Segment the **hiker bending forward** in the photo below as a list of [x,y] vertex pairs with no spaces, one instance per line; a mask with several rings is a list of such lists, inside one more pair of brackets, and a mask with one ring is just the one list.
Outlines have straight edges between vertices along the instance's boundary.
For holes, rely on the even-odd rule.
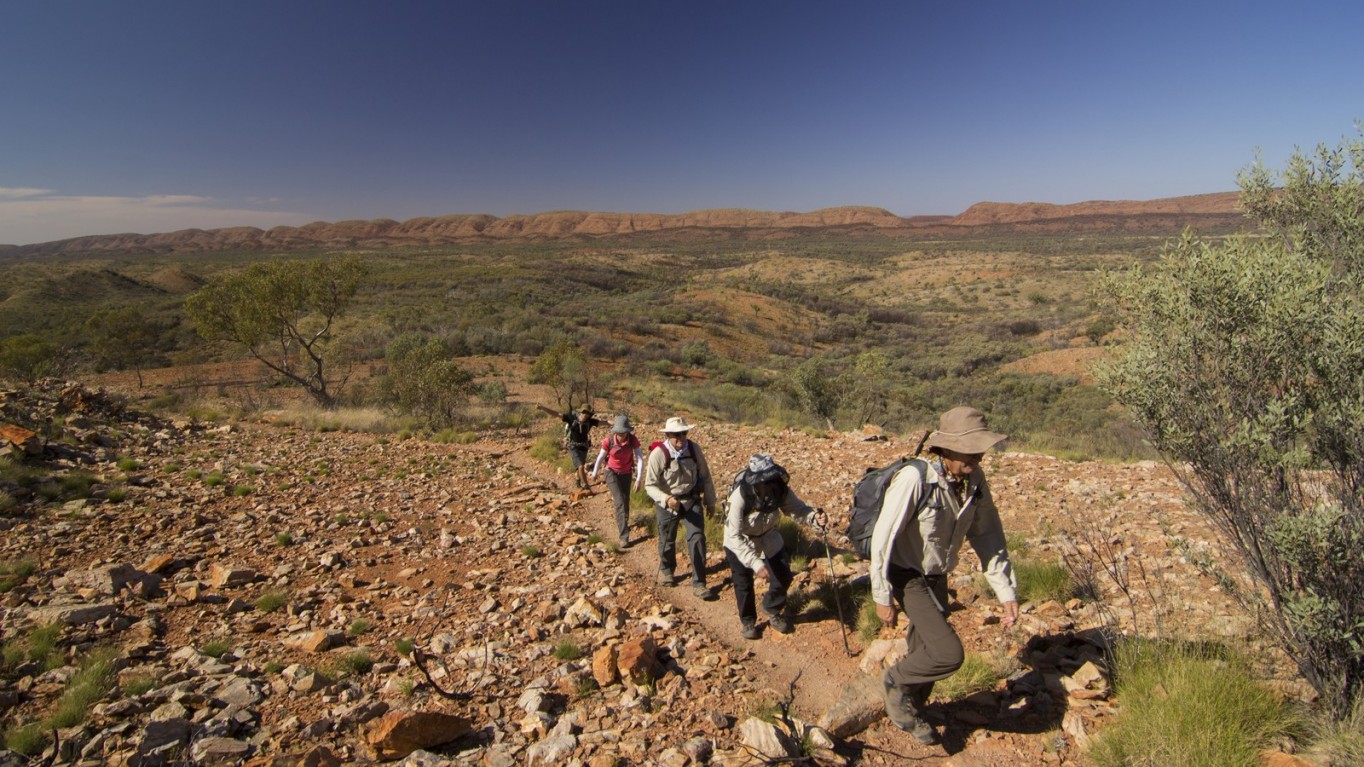
[[635,491],[642,487],[644,479],[643,456],[639,440],[633,433],[633,428],[627,415],[618,415],[615,419],[609,436],[603,441],[590,475],[595,480],[602,463],[606,463],[605,482],[612,497],[621,548],[628,548],[630,544],[628,533],[632,473],[638,475],[634,485]]
[[759,639],[755,603],[755,578],[767,582],[762,607],[772,629],[784,634],[794,631],[791,621],[784,614],[792,575],[789,555],[777,525],[783,511],[798,521],[824,529],[828,518],[801,500],[789,486],[789,474],[768,455],[754,454],[736,480],[727,499],[724,536],[725,553],[731,572],[743,636],[747,639]]
[[691,561],[693,593],[706,601],[716,598],[706,585],[705,571],[706,549],[704,530],[704,511],[715,508],[716,496],[711,473],[701,448],[687,437],[693,427],[680,417],[672,417],[667,420],[663,429],[664,439],[651,449],[646,465],[645,478],[645,491],[655,503],[658,537],[659,560],[658,585],[671,586],[676,565],[676,531],[680,520],[684,528],[688,553]]
[[963,645],[946,618],[948,611],[947,577],[956,564],[963,541],[969,539],[985,569],[985,576],[1003,607],[1002,625],[1011,627],[1018,618],[1014,576],[999,515],[979,464],[985,452],[1007,438],[987,429],[983,415],[973,408],[956,407],[941,416],[939,428],[925,440],[931,454],[923,472],[918,461],[909,464],[889,482],[871,540],[871,584],[878,615],[884,624],[894,627],[897,606],[909,621],[906,656],[883,674],[887,714],[894,724],[928,745],[937,741],[937,733],[922,717],[935,682],[953,674],[964,663]]

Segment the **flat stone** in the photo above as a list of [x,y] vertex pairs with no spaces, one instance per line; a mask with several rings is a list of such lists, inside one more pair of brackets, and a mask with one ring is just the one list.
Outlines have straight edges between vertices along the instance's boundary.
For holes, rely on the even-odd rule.
[[455,740],[471,731],[469,719],[438,712],[419,712],[395,710],[389,712],[379,719],[366,735],[366,739],[375,758],[381,760],[394,760],[402,758],[416,750],[434,747]]
[[817,725],[836,738],[845,739],[866,729],[885,715],[883,687],[879,678],[868,675],[857,675],[845,685],[839,700],[821,715]]
[[249,568],[213,564],[210,573],[210,584],[215,588],[232,588],[248,584],[256,578],[256,572]]
[[27,615],[36,625],[44,625],[58,622],[72,626],[77,626],[92,623],[116,614],[117,608],[115,604],[110,602],[70,605],[50,605],[33,609]]
[[248,742],[224,737],[207,737],[195,741],[191,749],[191,758],[196,764],[211,765],[238,765],[242,759],[250,753],[252,747]]

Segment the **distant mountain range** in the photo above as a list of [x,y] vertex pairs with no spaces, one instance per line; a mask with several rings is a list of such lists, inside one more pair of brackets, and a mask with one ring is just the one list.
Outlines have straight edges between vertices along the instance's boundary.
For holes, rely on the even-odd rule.
[[904,218],[875,207],[835,207],[804,213],[727,209],[704,210],[681,214],[660,214],[563,211],[501,217],[479,214],[458,214],[398,221],[386,219],[313,223],[297,227],[194,229],[155,234],[119,234],[97,235],[19,246],[0,245],[0,256],[187,253],[238,250],[282,250],[328,248],[388,248],[508,240],[593,240],[618,237],[672,239],[740,238],[773,239],[807,234],[941,236],[978,234],[1119,232],[1128,233],[1175,233],[1187,226],[1205,233],[1232,231],[1246,226],[1235,191],[1146,201],[1095,201],[1064,205],[1041,203],[979,203],[957,216],[920,216]]

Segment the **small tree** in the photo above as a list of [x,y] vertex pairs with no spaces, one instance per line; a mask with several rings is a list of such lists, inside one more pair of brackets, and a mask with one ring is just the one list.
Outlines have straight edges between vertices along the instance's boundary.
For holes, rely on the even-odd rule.
[[334,322],[349,305],[367,268],[355,257],[341,259],[279,262],[255,264],[243,271],[206,286],[187,298],[185,309],[202,337],[210,341],[223,340],[238,344],[270,369],[301,386],[323,407],[333,407],[347,377],[332,373],[330,349]]
[[528,378],[528,383],[548,385],[553,391],[558,405],[571,409],[575,401],[589,405],[593,398],[593,378],[590,362],[579,347],[568,341],[560,341],[538,356],[530,368]]
[[48,376],[61,375],[67,370],[68,362],[66,352],[60,345],[43,335],[34,333],[10,336],[0,342],[0,375],[31,385],[41,378]]
[[1264,227],[1266,236],[1233,238],[1221,245],[1202,242],[1189,235],[1168,248],[1158,265],[1107,278],[1105,285],[1124,316],[1128,339],[1119,356],[1100,372],[1102,384],[1137,416],[1190,492],[1198,509],[1209,518],[1242,557],[1256,586],[1240,594],[1260,610],[1266,626],[1337,717],[1346,714],[1364,695],[1364,404],[1364,140],[1336,149],[1319,148],[1313,158],[1295,154],[1279,187],[1259,162],[1240,176],[1243,205]]
[[396,339],[389,345],[386,356],[387,370],[378,383],[381,396],[401,412],[425,418],[433,428],[443,428],[459,423],[466,404],[475,390],[473,375],[452,359],[449,345],[438,339],[415,334],[406,334]]
[[155,348],[160,331],[137,307],[101,311],[91,316],[85,325],[91,352],[100,364],[108,368],[119,370],[134,369],[140,389],[143,385],[142,367],[156,358]]

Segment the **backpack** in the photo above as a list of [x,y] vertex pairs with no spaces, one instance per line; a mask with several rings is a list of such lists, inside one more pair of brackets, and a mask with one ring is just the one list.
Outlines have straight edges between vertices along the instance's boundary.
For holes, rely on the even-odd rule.
[[738,487],[747,510],[767,512],[778,508],[785,499],[789,489],[789,473],[768,455],[758,454],[751,458],[749,463],[735,475],[725,500]]
[[[691,442],[688,438],[685,443],[683,450],[684,456],[692,458],[695,462],[695,452]],[[656,449],[665,446],[664,440],[658,440],[651,443],[649,447],[649,455]],[[671,452],[665,448],[664,451],[665,458],[664,469],[666,470],[673,459]]]
[[[887,487],[896,475],[911,464],[916,464],[921,476],[926,474],[927,462],[921,459],[906,457],[880,468],[869,468],[854,486],[852,506],[849,511],[850,520],[845,534],[855,552],[864,560],[870,559],[871,539],[881,511]],[[910,517],[917,516],[931,494],[926,492],[921,494],[918,505]]]

